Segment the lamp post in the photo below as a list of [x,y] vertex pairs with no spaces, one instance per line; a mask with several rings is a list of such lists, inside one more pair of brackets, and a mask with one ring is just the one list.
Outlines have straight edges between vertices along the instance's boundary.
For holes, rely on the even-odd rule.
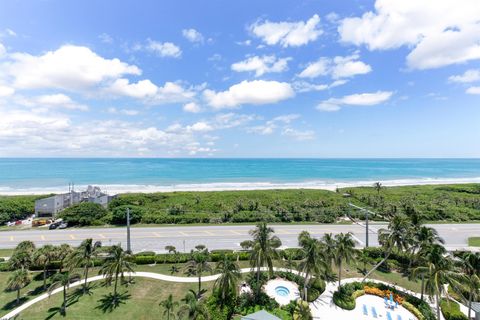
[[368,248],[369,246],[369,219],[368,215],[370,212],[370,211],[366,209],[355,205],[351,203],[349,203],[350,206],[363,212],[365,212],[365,224],[366,228],[365,235],[365,247]]
[[130,210],[128,207],[127,210],[126,214],[127,220],[127,253],[131,253],[131,245],[130,228]]

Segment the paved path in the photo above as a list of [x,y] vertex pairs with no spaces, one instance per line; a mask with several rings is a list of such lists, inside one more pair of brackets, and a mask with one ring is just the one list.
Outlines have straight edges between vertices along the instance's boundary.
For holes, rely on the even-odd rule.
[[[254,225],[228,225],[206,226],[195,226],[175,225],[177,226],[153,227],[136,227],[131,229],[132,248],[135,252],[149,250],[163,253],[165,245],[173,245],[180,251],[189,251],[199,244],[204,244],[210,249],[240,249],[240,243],[244,240],[250,239],[249,230],[253,229]],[[20,242],[24,240],[32,240],[39,246],[46,244],[52,244],[56,245],[66,243],[76,246],[84,239],[89,238],[100,241],[105,245],[121,243],[124,247],[126,243],[126,228],[87,228],[75,229],[56,230],[36,229],[24,231],[0,231],[0,248],[13,248]],[[285,247],[297,247],[297,238],[299,233],[304,230],[309,231],[313,236],[320,237],[327,233],[352,232],[359,245],[363,246],[365,242],[365,227],[357,224],[345,225],[323,224],[300,225],[290,224],[277,225],[271,224]],[[480,224],[437,224],[433,226],[445,240],[448,249],[457,249],[467,247],[467,241],[468,237],[480,234]],[[371,246],[378,246],[377,230],[386,225],[370,224],[369,241]]]

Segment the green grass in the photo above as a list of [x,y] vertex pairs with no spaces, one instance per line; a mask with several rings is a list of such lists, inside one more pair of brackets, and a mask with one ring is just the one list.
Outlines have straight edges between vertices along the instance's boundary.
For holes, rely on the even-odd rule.
[[10,257],[13,252],[13,249],[0,249],[0,257]]
[[474,247],[480,247],[480,237],[472,237],[468,238],[468,245]]
[[[127,297],[119,306],[111,311],[103,311],[102,306],[101,299],[113,291],[113,286],[105,287],[101,281],[92,283],[92,288],[89,295],[81,295],[81,288],[72,288],[68,293],[68,304],[66,317],[60,316],[58,309],[62,303],[62,293],[56,294],[36,304],[35,307],[29,308],[20,314],[19,319],[77,319],[81,320],[90,319],[162,319],[163,309],[158,305],[161,301],[167,298],[169,294],[173,295],[175,301],[180,301],[188,290],[198,288],[196,283],[189,284],[165,282],[157,280],[141,278],[134,278],[134,283],[127,287],[121,286],[118,291]],[[213,282],[202,283],[202,287],[208,290],[207,295],[211,293]]]

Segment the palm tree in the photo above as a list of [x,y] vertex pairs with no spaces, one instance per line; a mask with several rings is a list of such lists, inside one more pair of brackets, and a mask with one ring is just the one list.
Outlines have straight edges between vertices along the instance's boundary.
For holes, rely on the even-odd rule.
[[237,293],[237,288],[238,282],[241,277],[240,269],[236,262],[231,260],[225,255],[222,260],[217,263],[215,270],[215,272],[220,274],[219,278],[217,278],[214,284],[214,289],[220,294],[221,308],[223,308],[225,302],[229,300],[229,298],[235,298]]
[[322,241],[324,246],[325,256],[329,265],[333,263],[335,255],[336,246],[336,242],[334,237],[332,233],[327,233],[322,237]]
[[87,283],[89,268],[94,266],[93,258],[95,257],[98,250],[102,245],[100,241],[94,243],[93,239],[89,238],[84,240],[77,249],[72,252],[69,257],[69,263],[70,267],[78,267],[83,266],[84,270],[83,274],[84,278],[83,293],[85,294],[87,290]]
[[366,270],[366,266],[370,261],[370,257],[368,252],[365,247],[362,249],[357,251],[357,261],[363,264],[362,274],[364,274],[365,275],[367,271]]
[[[433,228],[428,227],[424,226],[419,226],[412,222],[412,225],[409,230],[408,240],[409,242],[409,249],[411,256],[409,264],[410,268],[416,257],[416,253],[424,250],[434,244],[444,244],[444,240],[439,236],[437,231]],[[421,258],[423,256],[419,255],[417,258]]]
[[377,194],[379,194],[383,187],[381,183],[380,182],[376,182],[373,184],[373,188],[377,191]]
[[35,249],[35,244],[31,241],[27,240],[19,243],[14,250],[12,255],[9,260],[10,265],[15,269],[28,269],[32,265],[33,261],[33,256]]
[[43,268],[43,290],[46,290],[46,282],[47,268],[50,263],[55,259],[55,251],[53,246],[51,245],[46,245],[36,250],[34,254],[34,260],[36,264],[42,266]]
[[192,275],[196,275],[198,278],[198,297],[200,297],[202,293],[201,288],[201,277],[204,272],[211,272],[212,268],[208,262],[208,256],[209,256],[207,248],[200,248],[202,249],[192,252],[192,256],[191,260],[186,263],[185,267],[186,273]]
[[472,318],[471,317],[471,307],[473,299],[477,299],[480,295],[480,252],[473,253],[475,252],[466,251],[461,253],[457,255],[458,261],[466,280],[464,284],[468,292],[468,319]]
[[296,320],[311,320],[312,318],[311,311],[308,302],[298,299],[296,303],[293,315],[293,319]]
[[70,245],[66,244],[62,244],[56,248],[56,256],[57,258],[60,262],[59,272],[62,273],[62,270],[64,266],[64,263],[67,258],[73,251],[73,250]]
[[26,287],[31,281],[30,275],[29,275],[28,271],[24,269],[20,269],[13,272],[11,276],[9,278],[7,282],[6,290],[11,291],[17,291],[16,304],[19,304],[20,300],[20,290]]
[[134,264],[129,261],[130,255],[125,252],[122,247],[118,244],[111,247],[109,251],[109,256],[105,260],[103,265],[100,270],[100,274],[104,275],[107,283],[111,283],[112,279],[114,279],[114,290],[113,294],[116,299],[117,296],[117,290],[118,278],[120,274],[122,280],[124,277],[124,272],[134,272],[133,269]]
[[304,288],[304,299],[307,300],[308,289],[308,285],[312,275],[319,276],[323,272],[328,269],[327,259],[325,259],[325,254],[322,248],[321,242],[317,239],[311,237],[307,231],[302,231],[298,237],[299,247],[300,245],[303,255],[303,259],[299,262],[298,267],[298,271],[303,272],[305,281]]
[[161,301],[159,305],[163,307],[165,310],[163,313],[167,320],[171,320],[170,319],[171,316],[173,320],[175,315],[173,311],[176,306],[178,306],[178,302],[174,301],[173,300],[173,295],[171,294],[169,294],[168,298],[162,301]]
[[297,269],[297,265],[294,259],[295,257],[295,255],[290,251],[284,251],[284,257],[285,257],[284,261],[284,265],[288,270],[291,273],[293,269]]
[[64,315],[66,314],[66,310],[67,290],[69,287],[71,283],[81,280],[81,276],[77,274],[72,274],[68,271],[64,273],[58,273],[54,275],[52,279],[52,283],[49,288],[48,291],[49,297],[55,289],[61,287],[63,287],[63,301],[61,309],[61,314]]
[[[256,274],[257,284],[259,283],[260,277],[260,272],[262,267],[266,266],[271,276],[273,273],[273,261],[279,257],[277,249],[281,246],[281,241],[277,236],[271,235],[275,232],[272,228],[268,227],[266,223],[262,222],[262,223],[257,224],[256,228],[249,232],[253,239],[242,242],[242,247],[250,249],[250,264],[252,268],[256,268]],[[260,286],[257,286],[257,297],[260,289]]]
[[373,272],[381,265],[386,261],[394,249],[396,249],[400,251],[408,248],[408,234],[409,222],[406,216],[401,214],[397,214],[391,218],[388,225],[388,229],[380,229],[378,232],[378,238],[380,245],[384,248],[385,252],[385,257],[370,270],[364,277],[362,281],[365,281],[370,275]]
[[182,300],[185,304],[179,310],[178,314],[181,319],[185,317],[190,320],[204,320],[209,319],[208,311],[206,307],[203,302],[197,299],[196,293],[191,289]]
[[462,276],[454,271],[453,272],[452,263],[447,257],[433,262],[429,262],[424,266],[417,267],[413,271],[414,276],[418,274],[424,277],[425,281],[425,292],[429,294],[431,297],[435,297],[435,301],[437,310],[437,319],[440,319],[440,298],[445,292],[445,286],[448,285],[455,289],[461,287]]
[[350,232],[345,234],[343,233],[337,234],[335,237],[336,243],[335,258],[334,258],[336,266],[338,267],[338,286],[340,287],[341,283],[341,279],[342,263],[344,261],[348,264],[353,261],[356,253],[355,248],[355,242],[352,237],[352,235]]

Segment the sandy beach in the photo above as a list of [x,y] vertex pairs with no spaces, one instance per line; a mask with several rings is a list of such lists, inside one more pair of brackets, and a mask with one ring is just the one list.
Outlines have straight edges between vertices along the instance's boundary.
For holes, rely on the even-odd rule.
[[[92,183],[90,184],[99,186],[105,191],[110,194],[131,193],[143,193],[166,192],[184,191],[195,192],[218,191],[255,190],[290,189],[313,189],[334,191],[338,188],[358,187],[365,186],[372,186],[376,181],[356,181],[348,182],[308,181],[295,183],[245,182],[219,183],[191,184],[161,185],[126,185],[116,184],[108,185]],[[445,178],[437,179],[433,178],[423,179],[406,179],[379,181],[385,187],[416,185],[429,185],[475,183],[480,183],[480,177],[475,178]],[[66,185],[63,189],[60,185],[59,187],[18,189],[12,189],[4,187],[0,188],[0,195],[35,195],[55,193],[63,193],[69,190]],[[76,185],[76,189],[81,190],[86,188],[86,185]]]

